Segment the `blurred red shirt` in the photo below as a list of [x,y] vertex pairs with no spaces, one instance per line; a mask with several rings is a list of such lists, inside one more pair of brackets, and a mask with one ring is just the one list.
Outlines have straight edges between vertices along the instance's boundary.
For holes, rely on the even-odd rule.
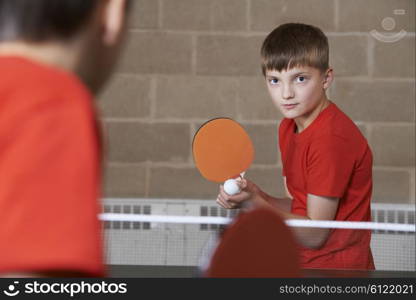
[[97,218],[99,211],[98,203],[100,183],[100,148],[92,96],[82,83],[73,75],[64,71],[19,57],[0,57],[0,238],[1,244],[0,273],[52,271],[80,272],[89,276],[103,276],[104,272],[100,224]]

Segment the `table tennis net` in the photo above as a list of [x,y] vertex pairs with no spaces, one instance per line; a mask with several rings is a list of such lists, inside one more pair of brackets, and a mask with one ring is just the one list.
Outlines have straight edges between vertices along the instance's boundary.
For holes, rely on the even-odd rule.
[[[217,206],[214,201],[198,200],[131,199],[107,199],[104,203],[104,210],[100,217],[103,222],[106,263],[110,265],[176,266],[200,266],[206,263],[221,233],[239,212],[235,210],[226,210]],[[377,270],[406,271],[415,271],[415,212],[411,206],[397,205],[376,206],[372,211],[373,217],[371,222],[352,222],[287,220],[286,224],[291,228],[331,228],[331,234],[338,234],[339,238],[359,239],[365,237],[366,233],[371,232],[371,248]]]

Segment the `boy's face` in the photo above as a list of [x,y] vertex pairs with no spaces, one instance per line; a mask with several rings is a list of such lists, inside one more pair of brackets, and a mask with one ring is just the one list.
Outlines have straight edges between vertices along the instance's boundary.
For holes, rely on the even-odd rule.
[[332,70],[328,69],[325,73],[316,68],[307,66],[299,66],[291,69],[279,71],[273,70],[266,71],[266,80],[269,93],[273,101],[276,106],[286,118],[294,119],[298,126],[302,128],[307,126],[314,120],[328,100],[326,96],[325,91],[330,85],[332,77]]

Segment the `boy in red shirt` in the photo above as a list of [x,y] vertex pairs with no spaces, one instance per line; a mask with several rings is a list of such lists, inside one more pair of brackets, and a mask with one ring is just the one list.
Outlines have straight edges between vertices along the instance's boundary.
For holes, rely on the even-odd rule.
[[0,0],[0,212],[0,276],[101,276],[105,274],[102,250],[100,225],[97,215],[99,211],[101,150],[92,96],[100,89],[111,72],[126,30],[125,14],[126,0]]
[[[372,154],[367,142],[355,124],[333,103],[325,95],[333,80],[333,71],[328,64],[329,50],[327,38],[320,29],[310,25],[289,23],[279,26],[266,37],[261,50],[262,60],[262,68],[272,100],[285,118],[281,121],[278,132],[284,179],[287,198],[276,198],[267,194],[252,182],[246,179],[241,181],[242,192],[233,196],[226,195],[221,185],[217,201],[224,208],[238,208],[244,203],[250,203],[255,206],[272,205],[286,219],[357,221],[370,221],[370,202],[372,191]],[[331,230],[323,228],[294,228],[294,232],[299,242],[301,265],[306,268],[375,269],[370,248],[371,232],[366,230]]]

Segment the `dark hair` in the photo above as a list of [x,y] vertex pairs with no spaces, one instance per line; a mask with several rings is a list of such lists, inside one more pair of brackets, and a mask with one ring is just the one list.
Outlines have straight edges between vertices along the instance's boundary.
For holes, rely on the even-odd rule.
[[36,42],[43,41],[53,38],[64,39],[70,38],[75,33],[88,21],[99,0],[0,0],[0,41],[9,40],[23,40]]
[[327,70],[329,66],[329,51],[328,40],[324,33],[318,28],[310,25],[295,23],[288,23],[280,26],[275,29],[267,36],[262,45],[261,52],[262,63],[261,64],[263,75],[269,70],[274,70],[278,71],[290,69],[297,66],[311,66],[319,69],[323,71]]

